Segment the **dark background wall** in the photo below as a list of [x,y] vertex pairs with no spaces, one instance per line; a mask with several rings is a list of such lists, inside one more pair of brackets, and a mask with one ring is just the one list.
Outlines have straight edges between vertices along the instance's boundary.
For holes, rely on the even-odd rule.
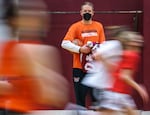
[[[149,14],[150,6],[150,1],[144,0],[143,1],[143,7],[144,5],[143,9],[144,13],[142,14],[144,14],[143,21],[143,32],[145,40],[144,42],[145,42],[144,46],[143,59],[143,67],[142,65],[143,71],[143,77],[144,83],[147,87],[150,93],[150,76],[149,78],[150,74],[150,60],[149,62],[150,56],[150,44],[149,46],[150,40],[150,28],[149,30],[150,22],[150,12]],[[150,110],[150,103],[146,104],[144,106],[145,111],[146,110]]]
[[[146,0],[88,0],[93,3],[95,8],[95,13],[94,20],[100,21],[104,26],[111,25],[128,25],[133,29],[140,32],[140,33],[144,35],[145,39],[145,47],[143,48],[142,61],[138,76],[136,80],[140,83],[144,83],[148,89],[149,91],[149,83],[150,79],[149,77],[150,73],[149,69],[150,63],[149,59],[150,55],[150,45],[147,44],[150,43],[150,42],[148,38],[150,37],[149,27],[150,19],[150,13],[148,12],[150,8],[150,1]],[[50,18],[50,27],[48,33],[48,37],[44,41],[48,44],[53,45],[59,48],[62,58],[62,63],[63,73],[66,78],[70,81],[70,95],[71,93],[70,101],[74,102],[75,101],[73,88],[72,81],[72,58],[71,54],[60,47],[61,42],[70,25],[75,22],[81,19],[79,12],[80,10],[80,5],[86,0],[45,0],[45,1],[48,6],[48,11]],[[138,106],[138,109],[149,110],[150,110],[150,104],[143,104],[141,99],[137,93],[138,92],[133,92],[133,96]],[[124,13],[118,12],[113,12],[116,11],[143,11],[141,12],[125,12]],[[104,11],[113,11],[109,13],[103,12],[101,12]]]

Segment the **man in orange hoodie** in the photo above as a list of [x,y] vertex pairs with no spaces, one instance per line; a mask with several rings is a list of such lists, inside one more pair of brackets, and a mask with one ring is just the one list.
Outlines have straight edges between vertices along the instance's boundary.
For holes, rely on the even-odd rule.
[[81,7],[80,14],[82,18],[81,21],[79,21],[71,25],[63,40],[61,46],[66,50],[72,53],[73,55],[73,80],[75,92],[76,99],[76,103],[82,106],[86,106],[86,98],[87,92],[89,89],[89,88],[81,84],[82,79],[83,79],[85,74],[84,67],[85,57],[91,52],[91,48],[87,47],[86,45],[88,41],[90,41],[96,43],[103,43],[101,42],[105,41],[105,37],[103,27],[103,25],[99,22],[92,20],[92,18],[94,14],[94,7],[92,3],[90,2],[86,2],[81,5]]

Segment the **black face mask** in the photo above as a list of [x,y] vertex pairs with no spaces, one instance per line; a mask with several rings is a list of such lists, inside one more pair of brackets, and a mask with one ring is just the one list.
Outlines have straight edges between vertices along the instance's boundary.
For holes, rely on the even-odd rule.
[[91,18],[92,17],[90,13],[87,13],[83,14],[83,16],[84,20],[89,21]]

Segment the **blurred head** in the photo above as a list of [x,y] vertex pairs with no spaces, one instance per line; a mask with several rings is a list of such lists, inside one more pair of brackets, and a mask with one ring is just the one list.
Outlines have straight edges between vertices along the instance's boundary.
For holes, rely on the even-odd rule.
[[119,26],[115,25],[117,26],[109,26],[105,27],[105,31],[107,40],[119,40],[121,43],[124,49],[137,49],[143,46],[143,36],[138,33],[139,32],[131,31],[131,30],[128,26],[124,25]]
[[115,25],[113,26],[107,26],[104,28],[105,30],[106,39],[109,40],[116,40],[117,39],[118,41],[118,37],[117,37],[121,32],[126,31],[131,29],[127,26],[125,25]]
[[83,21],[91,21],[94,14],[94,7],[92,3],[90,2],[84,2],[84,3],[81,7],[80,14],[82,17]]
[[143,45],[144,40],[142,34],[141,36],[138,32],[130,31],[125,31],[121,32],[118,36],[118,37],[122,42],[122,44],[126,47],[130,47],[128,46],[133,47],[142,47]]
[[18,16],[15,21],[16,22],[14,22],[17,28],[17,32],[18,36],[19,39],[30,40],[41,40],[41,38],[45,36],[47,30],[48,22],[47,8],[46,5],[43,0],[35,0],[35,2],[28,0],[19,0],[18,5]]

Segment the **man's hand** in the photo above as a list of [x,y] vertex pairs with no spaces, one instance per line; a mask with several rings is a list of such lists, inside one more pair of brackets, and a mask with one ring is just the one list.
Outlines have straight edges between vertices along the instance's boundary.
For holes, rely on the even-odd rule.
[[82,53],[87,54],[91,52],[91,48],[86,45],[83,45],[80,49],[80,53]]

